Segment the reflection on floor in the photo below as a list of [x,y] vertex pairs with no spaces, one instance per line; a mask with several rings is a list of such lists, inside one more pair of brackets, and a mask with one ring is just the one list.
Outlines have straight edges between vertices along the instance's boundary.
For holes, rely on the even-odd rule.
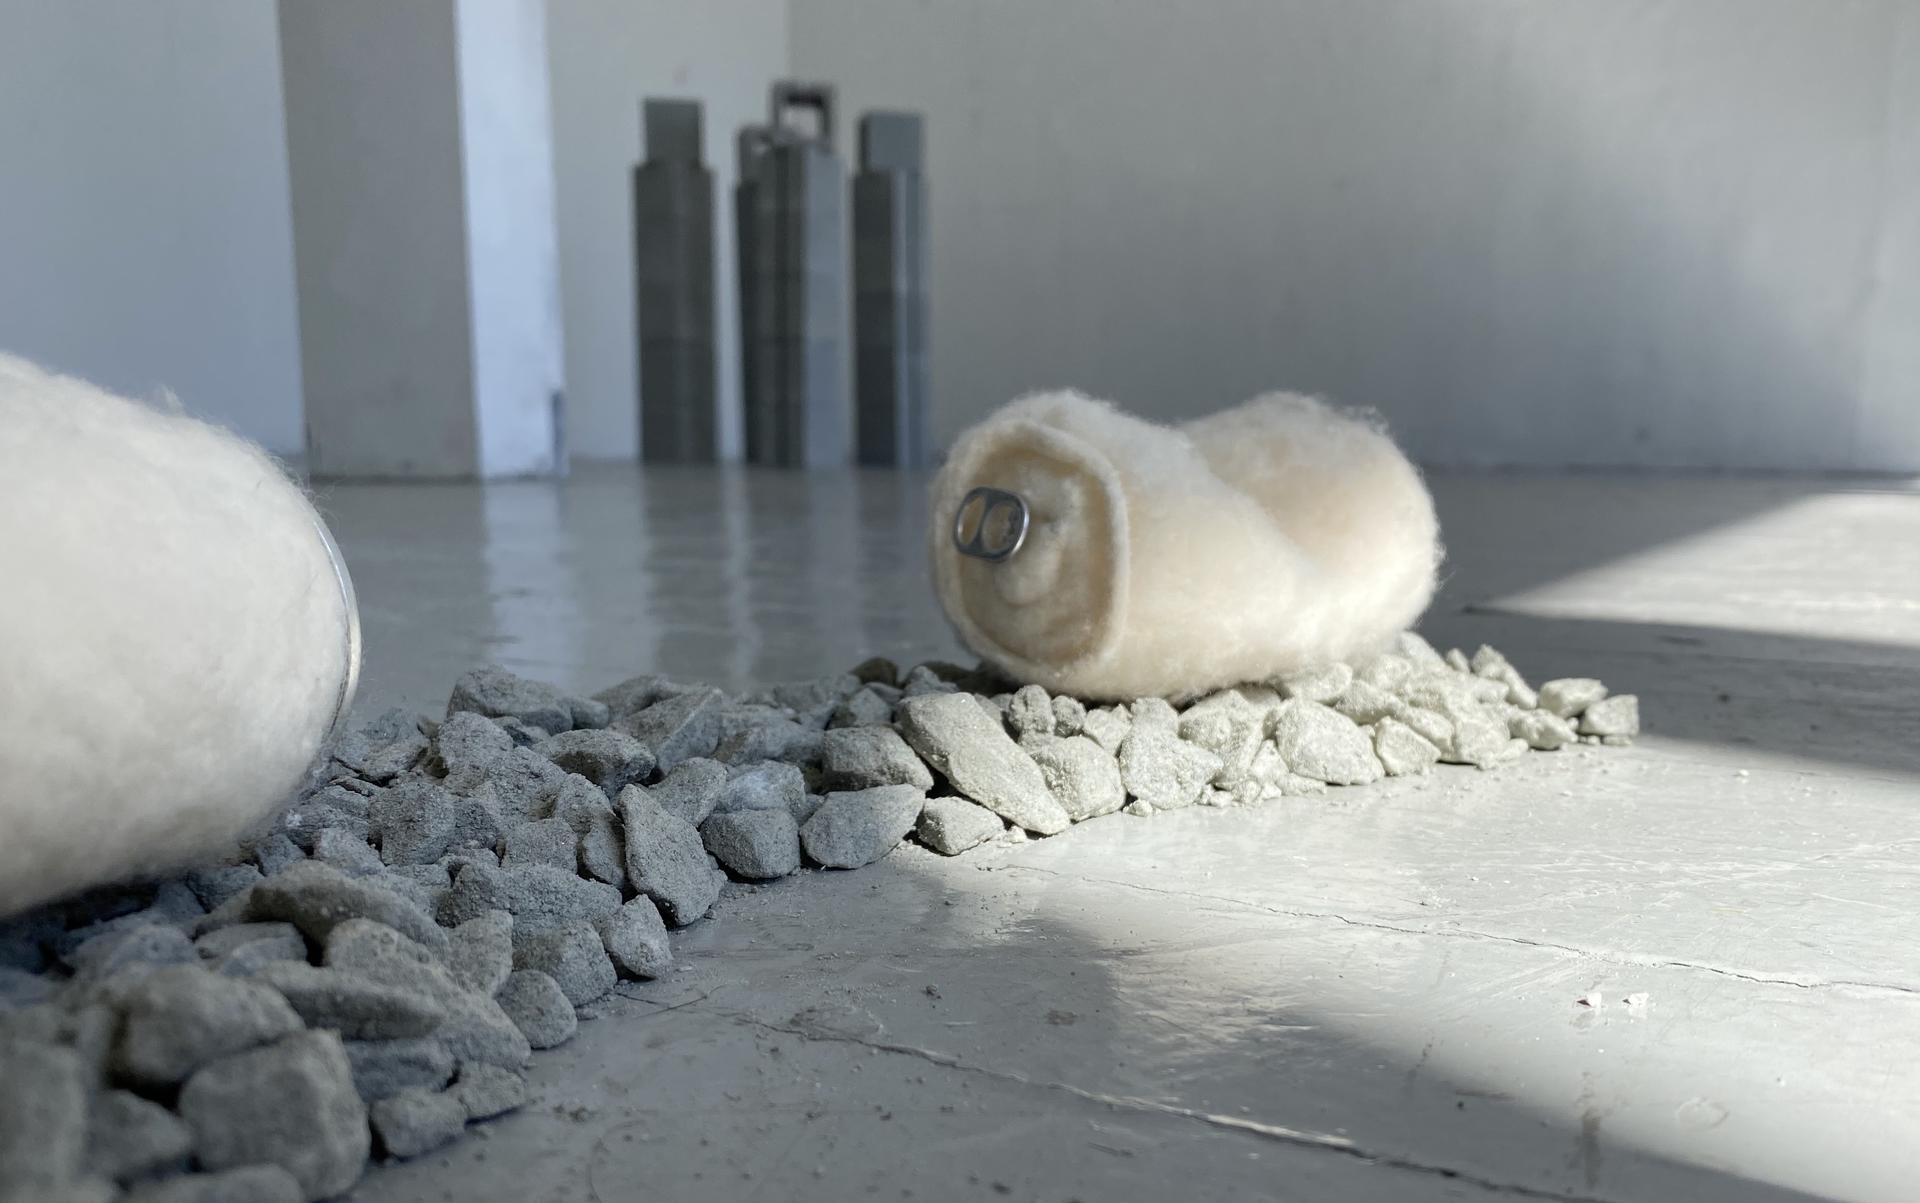
[[[444,1153],[378,1172],[356,1199],[1077,1199],[1906,1199],[1920,1163],[1920,896],[1920,554],[1920,493],[1903,486],[1802,481],[1441,476],[1435,482],[1450,552],[1449,580],[1425,629],[1441,644],[1495,643],[1534,679],[1589,672],[1640,694],[1649,736],[1638,748],[1537,755],[1489,775],[1465,769],[1259,809],[1103,819],[1059,837],[946,861],[905,848],[875,867],[737,890],[679,942],[684,971],[617,997],[534,1072],[543,1102]],[[906,661],[956,652],[923,579],[923,481],[878,473],[816,475],[595,469],[559,486],[333,486],[322,494],[361,591],[368,652],[361,707],[438,707],[457,672],[486,659],[579,688],[650,669],[735,686],[832,672],[878,652]]]

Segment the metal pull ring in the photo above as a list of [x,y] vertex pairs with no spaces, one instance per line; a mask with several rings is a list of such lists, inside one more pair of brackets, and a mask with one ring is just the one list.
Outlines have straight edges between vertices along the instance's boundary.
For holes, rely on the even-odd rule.
[[[955,515],[952,538],[955,547],[961,554],[990,562],[1002,562],[1017,553],[1023,545],[1029,529],[1030,513],[1027,503],[1016,493],[981,485],[969,491],[963,499]],[[1009,517],[995,531],[993,521],[995,513],[1008,513]],[[968,535],[969,515],[977,510],[978,518]]]

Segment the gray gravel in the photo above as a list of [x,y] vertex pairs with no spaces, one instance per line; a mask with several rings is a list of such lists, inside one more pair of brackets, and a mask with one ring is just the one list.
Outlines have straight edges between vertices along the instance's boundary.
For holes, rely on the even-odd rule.
[[882,858],[907,836],[924,808],[925,792],[909,785],[890,785],[855,791],[828,794],[819,808],[801,830],[801,841],[808,856],[824,867],[848,869],[857,868]]
[[780,685],[742,698],[657,676],[634,678],[589,700],[490,665],[460,679],[442,722],[392,710],[336,743],[313,791],[247,845],[248,863],[206,866],[152,887],[122,887],[0,922],[0,1199],[107,1200],[125,1183],[123,1203],[311,1200],[349,1187],[373,1148],[414,1156],[526,1101],[524,1070],[534,1051],[569,1040],[585,1008],[625,979],[657,979],[675,968],[670,930],[708,915],[728,875],[751,881],[873,863],[909,838],[940,855],[1051,833],[1116,812],[1145,816],[1193,805],[1250,805],[1461,763],[1492,771],[1531,750],[1630,742],[1640,730],[1637,700],[1584,677],[1548,681],[1537,690],[1494,648],[1441,654],[1411,633],[1384,654],[1173,705],[1156,698],[1096,707],[979,669],[871,661],[852,673]]
[[768,880],[786,876],[798,871],[801,861],[799,826],[790,810],[784,808],[776,810],[752,810],[715,814],[701,826],[700,833],[706,849],[729,871],[747,880]]
[[942,855],[953,856],[1000,836],[1006,829],[1004,822],[991,811],[962,797],[927,798],[915,827],[915,836],[923,844]]
[[712,866],[696,828],[675,815],[668,813],[637,787],[627,787],[618,799],[625,835],[626,870],[634,888],[654,901],[668,921],[679,927],[702,918],[718,898],[721,876]]
[[360,1178],[371,1146],[365,1105],[353,1087],[351,1066],[337,1034],[302,1030],[269,1045],[224,1057],[200,1069],[181,1087],[179,1112],[193,1133],[195,1152],[202,1166],[215,1171],[265,1163],[281,1166],[299,1183],[307,1199],[321,1199],[344,1192]]
[[537,970],[528,969],[512,972],[495,997],[495,1001],[512,1021],[533,1049],[553,1048],[571,1038],[577,1027],[576,1013],[560,985],[551,976]]
[[1011,739],[1004,727],[993,722],[971,696],[957,693],[930,693],[903,701],[900,708],[901,731],[912,748],[961,793],[1016,825],[1039,834],[1056,834],[1072,823],[1067,811],[1051,794],[1037,763]]
[[411,1158],[451,1142],[460,1135],[468,1118],[461,1100],[449,1093],[430,1091],[416,1088],[398,1093],[372,1104],[368,1111],[373,1133],[386,1153],[397,1158]]

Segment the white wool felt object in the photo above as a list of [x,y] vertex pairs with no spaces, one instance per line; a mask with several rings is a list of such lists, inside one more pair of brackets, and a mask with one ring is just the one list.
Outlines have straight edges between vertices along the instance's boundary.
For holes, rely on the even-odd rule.
[[312,505],[268,455],[229,434],[184,415],[159,411],[0,353],[0,651],[0,916],[91,885],[148,875],[218,858],[296,788],[351,694],[359,664],[358,625],[345,572]]
[[[936,592],[958,635],[975,653],[1017,679],[1085,699],[1180,698],[1369,654],[1415,622],[1432,597],[1441,553],[1432,501],[1417,471],[1375,421],[1293,394],[1272,394],[1177,428],[1151,424],[1075,392],[1053,392],[1015,400],[960,436],[932,486],[930,543]],[[969,492],[983,486],[1016,494],[1026,502],[1030,525],[1017,553],[997,562],[962,553],[954,525]],[[976,500],[961,523],[964,540],[975,540],[985,519]],[[1009,521],[1005,506],[989,525]]]

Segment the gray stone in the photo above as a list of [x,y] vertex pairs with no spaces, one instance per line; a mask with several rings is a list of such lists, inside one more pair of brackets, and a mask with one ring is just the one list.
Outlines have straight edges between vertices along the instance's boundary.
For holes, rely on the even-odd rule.
[[380,1040],[422,1037],[431,1034],[445,1019],[445,1009],[431,998],[404,988],[379,982],[354,971],[293,962],[279,962],[263,966],[251,979],[277,990],[309,1027],[332,1029],[348,1040]]
[[358,771],[367,781],[383,785],[416,768],[426,757],[430,746],[427,737],[417,730],[412,730],[367,755]]
[[1249,777],[1253,760],[1266,737],[1268,722],[1281,701],[1277,693],[1263,687],[1243,687],[1221,691],[1197,702],[1180,715],[1177,730],[1181,739],[1208,750],[1220,758],[1221,767],[1213,778],[1213,784],[1230,791]]
[[767,761],[735,769],[714,809],[716,813],[756,810],[783,810],[791,812],[797,799],[807,793],[806,777],[797,766],[776,761]]
[[454,793],[464,793],[476,788],[492,768],[500,763],[515,747],[512,736],[488,717],[469,711],[449,713],[436,732],[432,741],[433,753],[430,769],[446,779],[446,787]]
[[924,807],[925,792],[909,785],[890,785],[855,791],[830,793],[801,830],[801,839],[807,855],[824,867],[852,869],[882,859],[912,830]]
[[881,656],[874,656],[853,667],[847,673],[863,684],[881,683],[890,687],[897,686],[900,675],[898,665],[891,659]]
[[[943,774],[956,790],[1019,826],[1043,835],[1065,830],[1072,821],[1064,808],[1051,795],[1037,763],[1009,737],[1003,727],[988,718],[969,694],[928,694],[903,701],[900,710],[901,731],[910,745],[934,769]],[[819,814],[808,825],[819,821]]]
[[655,769],[656,756],[647,743],[619,730],[590,729],[566,732],[552,737],[534,749],[564,771],[581,776],[591,782],[608,797],[614,796],[627,785],[643,782]]
[[1588,705],[1582,712],[1578,729],[1580,734],[1617,738],[1629,738],[1640,734],[1640,722],[1637,695],[1628,694],[1611,696]]
[[204,906],[211,910],[218,907],[263,878],[257,866],[250,864],[237,864],[203,868],[189,872],[185,880]]
[[594,695],[592,699],[608,707],[612,719],[618,719],[645,709],[664,698],[687,691],[691,687],[679,684],[666,677],[655,674],[644,674],[630,678]]
[[797,824],[802,825],[816,813],[820,805],[824,800],[824,795],[816,793],[809,792],[792,807],[790,812]]
[[868,726],[826,731],[822,741],[823,785],[830,790],[855,790],[884,785],[905,784],[926,791],[934,786],[932,773],[898,732],[887,726]]
[[1592,705],[1606,698],[1608,691],[1602,682],[1589,678],[1563,678],[1545,682],[1538,690],[1538,705],[1540,709],[1563,718],[1578,718]]
[[712,759],[692,758],[677,765],[657,784],[645,790],[662,809],[696,828],[714,811],[728,787],[729,773],[726,765]]
[[189,937],[176,927],[144,924],[109,931],[93,937],[72,950],[65,958],[80,979],[98,980],[132,970],[153,969],[161,966],[198,963],[198,956]]
[[1336,662],[1282,677],[1279,684],[1285,697],[1331,705],[1344,694],[1354,680],[1353,668],[1348,664]]
[[1401,776],[1423,774],[1441,758],[1439,749],[1405,724],[1393,718],[1382,718],[1374,728],[1374,745],[1376,754],[1386,774],[1390,776]]
[[861,689],[837,705],[829,720],[829,727],[834,729],[866,727],[891,723],[895,704],[869,685]]
[[663,809],[636,786],[623,790],[618,803],[624,827],[626,867],[631,887],[654,900],[667,920],[679,927],[703,917],[718,898],[722,876],[712,867],[696,828]]
[[179,1082],[209,1062],[279,1038],[302,1027],[298,1015],[277,992],[249,981],[211,974],[197,966],[180,965],[157,969],[135,984],[125,997],[123,1019],[110,1059],[116,1072],[129,1081],[161,1087]]
[[462,988],[434,953],[390,928],[358,918],[341,924],[328,938],[323,960],[330,967],[353,969],[379,981],[429,996],[445,1008],[448,1016],[434,1034],[458,1060],[476,1060],[518,1069],[531,1055],[524,1038],[492,999]]
[[1270,730],[1278,750],[1293,773],[1331,784],[1358,785],[1378,780],[1385,771],[1376,754],[1370,734],[1333,709],[1319,703],[1296,698],[1285,701],[1274,713]]
[[572,718],[574,730],[591,730],[607,728],[613,717],[611,708],[608,704],[593,698],[570,695],[565,699]]
[[720,736],[719,713],[726,701],[719,690],[703,689],[663,698],[642,710],[622,717],[615,722],[615,729],[632,737],[650,749],[660,770],[666,772],[689,758],[708,756],[713,752]]
[[543,729],[510,717],[504,717],[491,720],[507,733],[514,747],[523,748],[531,748],[550,738],[552,733]]
[[667,929],[652,899],[642,896],[627,901],[619,911],[598,921],[596,925],[603,943],[618,972],[629,977],[648,979],[660,977],[672,967],[673,959]]
[[520,824],[506,833],[503,840],[504,852],[501,865],[510,868],[542,864],[574,872],[578,864],[578,835],[565,819],[555,817]]
[[305,939],[293,924],[284,922],[238,923],[206,934],[193,941],[199,956],[206,961],[216,961],[242,947],[258,942],[271,942],[294,959],[305,960],[307,951]]
[[1036,684],[1029,684],[1022,687],[1012,695],[1006,710],[1006,723],[1016,737],[1032,734],[1055,734],[1055,721],[1051,697],[1044,688]]
[[515,940],[514,970],[532,970],[546,974],[558,984],[569,1002],[577,1008],[597,1000],[613,989],[619,979],[593,922],[580,920],[563,929]]
[[490,852],[498,845],[506,825],[497,797],[490,789],[482,788],[470,796],[458,797],[454,800],[454,815],[453,830],[447,845],[450,851],[461,851],[469,849],[482,849]]
[[477,799],[493,801],[494,811],[506,823],[544,817],[550,812],[550,803],[569,775],[546,758],[528,748],[517,747],[489,771],[486,783],[472,794]]
[[514,925],[511,913],[494,908],[460,924],[450,932],[448,946],[442,954],[442,961],[456,984],[478,994],[492,996],[512,970]]
[[1452,739],[1441,749],[1442,759],[1450,763],[1468,764],[1483,768],[1490,768],[1510,758],[1508,747],[1511,737],[1508,723],[1487,710],[1459,711],[1454,718]]
[[1188,807],[1194,804],[1224,765],[1220,757],[1205,748],[1178,738],[1178,718],[1164,699],[1144,698],[1133,703],[1131,728],[1118,753],[1118,763],[1123,783],[1130,795],[1151,805],[1156,811]]
[[609,796],[584,777],[577,774],[568,774],[543,806],[543,812],[537,817],[557,819],[565,823],[577,834],[583,834],[590,829],[596,816],[613,814],[613,808]]
[[1054,734],[1061,737],[1070,737],[1082,733],[1088,713],[1087,707],[1080,700],[1064,695],[1057,695],[1052,698],[1052,708],[1054,719]]
[[450,1093],[411,1088],[370,1104],[368,1114],[373,1132],[388,1155],[402,1159],[414,1157],[449,1143],[463,1132],[467,1116],[464,1104]]
[[1366,680],[1354,680],[1333,705],[1338,712],[1357,724],[1371,725],[1387,717],[1400,718],[1407,707],[1395,694]]
[[455,1060],[443,1042],[432,1038],[343,1042],[349,1060],[355,1090],[368,1103],[411,1089],[439,1090],[451,1080],[455,1069]]
[[492,1118],[524,1106],[527,1098],[526,1080],[518,1074],[485,1064],[465,1064],[460,1067],[458,1080],[449,1093],[459,1100],[469,1121],[478,1121]]
[[363,798],[359,813],[348,812],[315,797],[295,804],[283,814],[282,823],[286,834],[296,846],[311,851],[322,834],[329,831],[341,831],[365,844],[369,831],[369,821]]
[[424,864],[436,861],[446,852],[455,832],[455,806],[453,796],[438,785],[423,781],[411,781],[392,786],[375,799],[370,809],[370,823],[373,835],[378,839],[382,860],[389,864]]
[[0,1011],[22,1008],[47,1002],[55,995],[57,978],[7,966],[0,965]]
[[194,1133],[196,1154],[203,1167],[217,1171],[264,1163],[278,1165],[292,1174],[310,1200],[341,1194],[359,1180],[369,1151],[366,1107],[353,1088],[351,1066],[337,1034],[303,1030],[271,1044],[222,1058],[198,1070],[185,1084],[179,1096],[179,1112]]
[[367,844],[364,836],[344,829],[330,828],[319,833],[312,847],[312,859],[333,866],[349,877],[377,876],[383,873],[386,867],[379,853]]
[[72,1050],[19,1040],[0,1040],[0,1173],[0,1195],[26,1203],[53,1192],[79,1176],[82,1168],[87,1130],[88,1084],[91,1074],[81,1056]]
[[783,717],[762,718],[722,736],[711,757],[729,766],[770,760],[798,763],[819,759],[822,731]]
[[930,666],[924,664],[913,667],[901,682],[903,699],[956,692],[956,686],[938,675]]
[[789,809],[752,810],[714,814],[699,828],[705,847],[724,867],[741,877],[751,880],[768,880],[786,876],[799,870],[801,856],[798,823]]
[[1119,811],[1126,801],[1126,791],[1119,766],[1114,756],[1086,736],[1070,736],[1028,749],[1029,753],[1040,768],[1049,790],[1075,822]]
[[367,879],[349,879],[328,865],[307,861],[294,866],[254,887],[248,894],[243,919],[253,922],[282,920],[295,924],[313,943],[324,943],[336,924],[352,919],[367,919],[395,929],[414,940],[436,948],[445,947],[446,936],[430,917],[399,895]]
[[95,1097],[89,1110],[85,1160],[87,1171],[122,1183],[172,1168],[183,1169],[192,1147],[192,1135],[185,1124],[165,1107],[125,1090],[106,1090]]
[[1543,710],[1526,710],[1509,716],[1508,730],[1511,736],[1525,740],[1531,749],[1552,751],[1576,742],[1577,734],[1573,724],[1563,718]]
[[1082,720],[1082,733],[1109,752],[1117,754],[1131,728],[1131,716],[1124,708],[1104,707],[1087,709]]
[[593,816],[588,829],[577,837],[576,853],[579,870],[592,879],[609,884],[625,893],[629,885],[625,867],[624,844],[617,819],[610,810]]
[[942,797],[926,799],[916,825],[915,834],[920,843],[942,855],[953,856],[1001,835],[1006,829],[1003,820],[989,810],[963,798]]
[[576,919],[593,919],[619,908],[621,891],[605,883],[580,878],[573,872],[546,864],[494,869],[479,862],[461,867],[439,910],[440,923],[451,926],[462,924],[490,910],[504,910],[512,915],[515,939],[564,928]]
[[275,832],[254,843],[251,850],[255,861],[264,876],[270,877],[303,859],[304,854],[286,834]]
[[846,673],[826,677],[776,684],[747,700],[754,702],[765,701],[775,706],[801,713],[830,708],[849,697],[865,684],[857,675]]
[[457,681],[449,699],[447,715],[469,711],[491,718],[510,717],[551,732],[567,731],[572,725],[572,709],[565,695],[552,685],[520,677],[497,665],[488,665],[470,671]]
[[536,970],[516,970],[504,981],[494,1000],[523,1035],[530,1047],[537,1050],[555,1047],[571,1038],[577,1029],[577,1016],[560,985],[551,976]]
[[121,1203],[304,1203],[308,1196],[298,1180],[286,1170],[276,1165],[251,1165],[222,1172],[189,1174],[138,1185],[124,1196]]

